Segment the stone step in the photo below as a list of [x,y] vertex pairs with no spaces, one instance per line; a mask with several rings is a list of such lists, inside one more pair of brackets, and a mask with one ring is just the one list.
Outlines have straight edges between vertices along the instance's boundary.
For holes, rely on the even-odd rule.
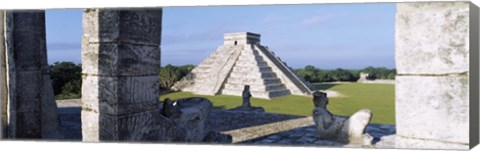
[[[281,83],[277,83],[275,84],[261,85],[259,85],[247,84],[250,85],[250,90],[253,91],[268,91],[281,90],[286,89],[285,85]],[[227,83],[224,85],[224,89],[235,90],[242,90],[244,89],[244,85],[248,85],[246,84],[241,84]]]
[[266,62],[262,60],[263,61],[237,61],[235,65],[238,66],[268,66],[267,62]]
[[271,91],[269,93],[269,97],[271,98],[275,98],[289,95],[291,94],[290,91],[285,89],[286,90]]
[[233,72],[272,72],[272,68],[268,66],[264,66],[260,67],[256,66],[234,66],[232,73]]
[[232,72],[231,74],[230,72],[230,77],[239,78],[243,78],[241,77],[246,78],[275,78],[276,76],[277,75],[273,72]]
[[264,57],[258,56],[242,56],[244,57],[240,56],[237,61],[264,61],[263,58]]
[[280,79],[276,77],[270,78],[241,78],[229,77],[227,81],[227,83],[240,84],[246,84],[244,83],[253,84],[270,84],[281,83],[281,81]]
[[[284,90],[266,91],[251,91],[252,97],[259,98],[269,99],[279,97],[290,95],[290,91],[286,89],[282,89]],[[228,95],[241,96],[243,90],[233,90],[223,89],[221,93],[221,94]]]

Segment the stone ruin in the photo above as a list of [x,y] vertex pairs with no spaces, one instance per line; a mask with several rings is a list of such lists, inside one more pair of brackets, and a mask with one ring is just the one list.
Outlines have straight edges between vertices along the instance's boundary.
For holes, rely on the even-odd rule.
[[[398,74],[395,79],[395,91],[396,133],[395,144],[397,148],[456,149],[467,149],[478,144],[478,81],[479,73],[469,69],[478,69],[478,32],[469,32],[478,30],[479,10],[477,6],[468,2],[423,2],[419,3],[396,3],[395,42],[395,61]],[[159,111],[157,74],[159,70],[160,56],[161,8],[149,9],[144,8],[140,10],[99,9],[88,9],[84,12],[82,50],[83,77],[82,94],[82,122],[84,141],[103,141],[186,140],[183,135],[189,135],[198,140],[195,136],[175,124],[175,118],[169,118]],[[2,11],[0,17],[0,94],[2,138],[39,139],[61,139],[62,135],[58,128],[58,117],[49,74],[46,53],[45,24],[45,12],[40,10],[24,11]],[[287,94],[305,94],[308,87],[289,72],[288,67],[263,46],[259,45],[261,35],[249,33],[226,34],[224,44],[208,59],[195,69],[183,82],[195,85],[184,90],[204,94],[226,94],[241,95],[241,86],[246,85],[252,86],[252,97],[270,98]],[[208,132],[203,140],[216,140],[217,132]],[[328,116],[316,116],[318,123],[328,123]],[[246,71],[260,71],[248,76],[237,77]],[[316,113],[328,113],[326,110],[319,108]],[[183,91],[181,82],[176,87]],[[189,120],[177,120],[178,124]],[[226,68],[217,68],[220,63]],[[214,79],[204,78],[219,75]],[[198,110],[199,116],[205,113]],[[241,64],[246,66],[232,67]],[[245,80],[252,83],[241,83]],[[476,134],[470,135],[470,130]],[[217,57],[221,55],[230,57]]]
[[329,102],[327,94],[316,90],[313,94],[313,100],[315,108],[312,113],[313,120],[316,126],[318,137],[322,139],[337,141],[344,143],[352,144],[365,145],[371,145],[374,138],[367,133],[365,133],[365,129],[370,121],[372,116],[371,111],[367,109],[363,109],[357,112],[348,118],[336,116],[331,113],[327,110],[327,106]]
[[[85,9],[83,17],[82,63],[82,79],[81,120],[82,138],[84,142],[117,141],[147,141],[154,142],[158,141],[177,142],[228,142],[228,137],[217,133],[205,131],[205,122],[213,105],[205,98],[188,98],[177,100],[175,106],[169,106],[168,101],[163,109],[158,99],[159,95],[159,80],[157,75],[160,69],[160,45],[162,13],[162,8],[145,9],[138,10],[106,9]],[[62,139],[63,134],[59,127],[59,122],[57,108],[50,79],[46,53],[45,20],[45,11],[14,12],[1,10],[0,17],[2,39],[0,43],[1,75],[2,130],[2,138],[45,139]]]
[[311,91],[309,83],[300,79],[284,62],[265,46],[260,45],[260,35],[248,32],[241,32],[239,33],[228,33],[224,35],[224,44],[217,49],[211,56],[203,61],[188,74],[173,86],[172,89],[196,93],[194,94],[213,95],[221,94],[241,96],[243,85],[250,85],[252,97],[269,99],[293,94],[298,95],[310,95]]

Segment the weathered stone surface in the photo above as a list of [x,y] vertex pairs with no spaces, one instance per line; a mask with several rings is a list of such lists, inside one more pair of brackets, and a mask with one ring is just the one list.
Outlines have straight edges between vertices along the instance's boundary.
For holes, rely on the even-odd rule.
[[203,139],[202,142],[209,143],[220,143],[224,144],[228,143],[232,143],[232,137],[233,136],[229,135],[222,134],[218,132],[211,132],[213,131],[209,132]]
[[158,99],[159,93],[158,78],[157,76],[135,77],[108,77],[88,76],[84,76],[82,84],[82,107],[97,111],[101,113],[114,115],[115,114],[122,114],[137,113],[149,110],[156,110],[158,107]]
[[135,76],[158,75],[159,71],[160,61],[160,48],[157,46],[135,45],[129,44],[125,44],[118,42],[120,43],[110,43],[92,44],[88,44],[83,46],[82,55],[82,73],[89,74],[103,75],[110,76]]
[[395,56],[397,73],[402,74],[435,74],[460,73],[469,71],[469,2],[424,2],[420,3],[397,3],[396,27]]
[[15,138],[16,136],[16,126],[17,128],[16,112],[15,107],[16,109],[16,94],[15,96],[16,88],[16,76],[15,72],[16,70],[15,66],[14,55],[13,38],[7,38],[9,37],[13,37],[13,13],[9,11],[5,11],[5,22],[4,26],[5,30],[4,34],[6,39],[5,38],[6,44],[5,42],[6,54],[6,67],[7,73],[6,71],[7,76],[8,102],[8,128],[8,137],[11,138]]
[[321,92],[317,91],[313,93],[313,100],[315,107],[312,113],[313,120],[315,123],[317,130],[318,138],[323,139],[337,141],[344,143],[352,144],[365,145],[371,145],[373,140],[372,136],[368,134],[365,134],[365,129],[370,121],[372,115],[371,111],[367,109],[363,109],[357,112],[347,119],[342,117],[336,117],[328,111],[326,106],[329,102],[326,93]]
[[[83,69],[82,100],[82,130],[84,141],[194,141],[201,141],[205,135],[204,130],[204,123],[212,106],[209,101],[193,99],[179,100],[176,105],[180,108],[180,114],[168,117],[162,116],[158,100],[159,94],[159,80],[157,76],[160,69],[160,57],[161,9],[130,10],[100,9],[86,9],[84,16],[84,30],[82,52]],[[167,108],[175,107],[174,104],[167,104]]]
[[203,140],[207,133],[205,129],[206,122],[213,107],[212,103],[208,99],[197,97],[190,98],[184,98],[176,100],[176,105],[180,109],[181,113],[179,117],[171,117],[175,124],[176,125],[182,127],[186,129],[186,136],[185,140],[188,142],[199,142]]
[[5,15],[3,10],[0,10],[0,112],[1,123],[0,128],[1,128],[0,133],[0,138],[6,138],[8,133],[7,129],[8,121],[8,116],[7,107],[8,103],[7,80],[7,71],[6,67],[7,60],[5,54],[6,54],[5,39],[4,26],[5,20],[4,15]]
[[469,148],[468,144],[451,143],[447,142],[438,141],[427,139],[420,139],[410,138],[399,136],[398,135],[395,139],[395,148],[406,148],[425,149],[454,149],[458,150],[460,149],[464,150],[468,150]]
[[16,105],[17,119],[16,138],[42,138],[41,123],[41,104],[40,100],[41,90],[41,71],[17,71],[16,74],[17,81],[16,94]]
[[[158,46],[160,45],[162,18],[162,9],[154,8],[150,9],[146,8],[136,10],[130,9],[129,10],[115,9],[86,9],[83,18],[83,27],[84,31],[83,38],[84,42],[88,43],[111,42],[128,43],[152,46]],[[89,28],[91,27],[98,27],[96,28]]]
[[[63,134],[60,127],[60,123],[58,115],[57,106],[56,101],[55,103],[55,98],[52,85],[52,82],[48,73],[43,73],[42,80],[42,86],[41,86],[43,91],[41,95],[41,105],[40,103],[41,110],[41,116],[42,134],[42,138],[45,139],[64,139]],[[44,66],[48,66],[45,61]],[[45,58],[46,60],[46,56],[44,56]]]
[[174,106],[174,102],[168,98],[166,98],[163,103],[162,114],[163,115],[166,117],[170,118],[171,117],[180,117],[182,113],[179,107],[175,105]]
[[[365,133],[365,129],[370,121],[372,116],[372,114],[370,110],[366,109],[362,109],[354,114],[344,123],[342,128],[341,131],[342,134],[348,134],[348,143],[353,144],[369,145],[373,142],[373,137],[368,134],[363,134]],[[341,135],[339,136],[343,136],[345,135]]]
[[397,76],[395,89],[396,97],[395,109],[396,113],[397,135],[402,136],[421,139],[425,139],[468,144],[469,140],[469,86],[468,75],[460,76],[439,76],[435,77],[425,76]]

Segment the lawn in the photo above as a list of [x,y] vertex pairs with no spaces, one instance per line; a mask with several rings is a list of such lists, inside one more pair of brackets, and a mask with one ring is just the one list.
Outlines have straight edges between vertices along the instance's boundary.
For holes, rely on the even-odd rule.
[[[374,84],[352,83],[336,83],[334,84],[313,84],[318,88],[324,90],[326,89],[336,91],[345,96],[334,98],[329,98],[330,102],[328,108],[333,114],[337,115],[350,116],[361,108],[369,108],[373,113],[372,123],[395,124],[394,89],[394,85],[390,84]],[[310,116],[313,108],[312,98],[307,96],[300,96],[293,95],[289,96],[277,98],[271,100],[252,98],[250,103],[254,106],[261,106],[268,112],[287,114]],[[212,96],[198,95],[187,92],[172,92],[174,93],[165,94],[160,97],[161,100],[167,97],[173,99],[188,97],[205,97],[211,100],[215,108],[230,109],[241,105],[241,97],[237,96],[222,95]]]

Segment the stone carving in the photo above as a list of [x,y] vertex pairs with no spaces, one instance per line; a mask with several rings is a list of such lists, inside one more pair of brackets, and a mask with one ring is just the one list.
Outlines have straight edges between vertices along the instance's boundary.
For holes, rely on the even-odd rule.
[[252,96],[250,92],[250,87],[249,85],[245,85],[244,88],[243,92],[242,93],[242,107],[247,107],[245,108],[251,107],[250,100],[251,96]]
[[166,116],[167,117],[177,116],[176,117],[180,116],[181,112],[179,108],[177,107],[179,106],[175,106],[173,101],[168,98],[167,97],[164,101],[162,111],[162,115]]
[[250,92],[250,86],[245,84],[244,89],[242,92],[242,105],[230,110],[238,111],[242,111],[257,112],[264,112],[265,110],[261,107],[257,107],[251,106],[250,99],[252,96]]
[[326,93],[317,91],[313,93],[313,101],[315,107],[312,114],[316,127],[318,136],[320,139],[333,140],[338,141],[344,143],[364,145],[371,145],[373,137],[368,134],[364,133],[365,129],[369,122],[371,118],[372,114],[369,109],[363,109],[357,112],[349,118],[344,118],[335,116],[327,110],[327,106],[329,101]]
[[184,128],[185,134],[183,141],[190,142],[198,142],[225,143],[231,143],[231,136],[218,133],[219,132],[206,132],[205,129],[206,120],[208,120],[211,111],[213,107],[212,103],[208,99],[199,97],[192,97],[190,98],[184,98],[178,99],[174,101],[168,98],[165,99],[161,110],[163,115],[173,121],[175,125],[179,127]]

